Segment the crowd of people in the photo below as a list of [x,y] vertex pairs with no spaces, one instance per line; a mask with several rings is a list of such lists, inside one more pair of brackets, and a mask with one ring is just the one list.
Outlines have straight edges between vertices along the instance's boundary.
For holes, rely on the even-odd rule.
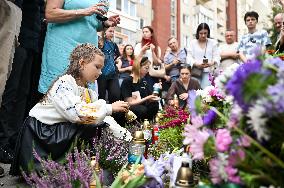
[[[0,163],[12,163],[10,174],[18,176],[20,167],[24,170],[28,170],[28,163],[32,160],[37,163],[33,156],[33,148],[42,158],[50,155],[55,160],[60,159],[69,148],[76,137],[88,140],[101,131],[111,131],[116,138],[131,140],[131,134],[124,128],[125,118],[125,113],[130,110],[136,114],[140,122],[146,119],[153,120],[159,109],[169,105],[174,105],[174,95],[178,97],[180,107],[185,108],[189,90],[197,90],[211,85],[211,77],[217,76],[233,63],[246,63],[255,56],[253,52],[256,47],[266,48],[272,44],[267,31],[257,29],[259,14],[251,10],[244,15],[244,21],[249,32],[242,37],[238,44],[235,40],[235,31],[228,29],[225,34],[226,44],[219,45],[217,41],[210,36],[210,29],[208,23],[201,23],[197,26],[195,37],[187,48],[180,48],[178,39],[169,35],[168,48],[163,55],[156,39],[155,32],[151,26],[143,26],[141,41],[134,46],[127,44],[120,48],[113,40],[115,28],[120,22],[120,17],[116,15],[107,18],[103,3],[99,3],[95,0],[68,1],[62,0],[47,1],[41,0],[19,0],[11,1],[5,0],[0,2],[0,23],[4,23],[3,28],[8,28],[4,36],[0,31],[0,39],[5,38],[5,42],[0,44],[1,61],[0,100],[1,104],[0,113]],[[283,14],[277,14],[274,19],[275,28],[279,34],[275,45],[278,52],[284,52],[284,43]],[[11,24],[16,24],[11,33]],[[0,167],[0,176],[5,173]]]

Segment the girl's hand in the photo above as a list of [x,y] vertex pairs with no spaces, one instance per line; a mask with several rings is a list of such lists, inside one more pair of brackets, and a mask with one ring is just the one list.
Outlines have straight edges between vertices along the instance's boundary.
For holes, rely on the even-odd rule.
[[111,104],[112,106],[112,111],[115,112],[127,112],[129,110],[129,106],[128,102],[121,101],[117,101]]
[[183,93],[179,95],[179,98],[182,100],[186,100],[188,97],[188,93]]

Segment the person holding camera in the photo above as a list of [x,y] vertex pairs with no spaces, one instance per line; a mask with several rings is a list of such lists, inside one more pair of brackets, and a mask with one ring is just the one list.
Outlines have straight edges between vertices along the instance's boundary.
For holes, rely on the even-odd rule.
[[170,48],[169,52],[165,55],[164,60],[166,71],[168,76],[170,76],[170,81],[173,82],[179,78],[179,69],[180,65],[186,63],[186,52],[185,48],[179,48],[177,39],[174,37],[172,37],[168,39],[168,47]]
[[[276,52],[274,53],[283,53],[284,51],[284,17],[283,13],[279,13],[275,15],[274,20],[274,26],[277,36],[276,41],[274,45],[275,45],[275,48]],[[284,1],[283,2],[284,4]]]
[[191,75],[197,79],[198,79],[202,88],[204,88],[207,86],[211,85],[211,84],[209,80],[209,73],[214,74],[215,74],[215,69],[219,66],[221,57],[220,59],[217,41],[214,40],[210,38],[210,29],[207,23],[202,23],[198,25],[196,33],[196,39],[193,39],[190,43],[188,50],[187,57],[187,64],[190,64],[192,67]]
[[97,32],[102,31],[104,27],[113,27],[120,23],[120,19],[119,15],[110,16],[107,20],[100,20],[99,18],[106,14],[106,5],[103,3],[98,3],[98,0],[83,0],[79,1],[73,0],[65,1],[67,0],[54,0],[50,1],[46,1],[45,16],[46,20],[48,23],[43,52],[42,57],[42,63],[40,79],[38,88],[39,92],[45,94],[53,81],[67,70],[69,63],[68,59],[69,55],[78,44],[87,42],[98,46],[98,37]]

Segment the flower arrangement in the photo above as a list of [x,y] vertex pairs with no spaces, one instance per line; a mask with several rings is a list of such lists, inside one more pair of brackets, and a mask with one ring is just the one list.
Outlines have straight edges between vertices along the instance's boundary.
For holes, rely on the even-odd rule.
[[23,172],[23,176],[28,184],[33,187],[49,188],[50,187],[64,187],[68,188],[81,187],[81,186],[85,187],[89,187],[89,185],[93,176],[93,170],[90,164],[90,151],[88,150],[79,152],[77,148],[74,148],[74,154],[69,153],[66,157],[67,163],[63,164],[62,163],[58,163],[50,159],[45,160],[45,159],[40,158],[36,152],[34,152],[34,156],[40,163],[42,167],[42,172],[35,172],[37,171],[32,172],[28,175]]
[[104,131],[98,140],[98,138],[94,138],[93,143],[93,150],[92,148],[93,155],[96,155],[99,161],[100,166],[105,170],[108,170],[111,174],[116,175],[120,170],[127,162],[127,158],[129,146],[130,142],[125,141],[123,140],[115,139],[111,133],[107,131]]
[[212,129],[217,128],[223,127],[225,124],[224,120],[220,118],[218,118],[216,113],[214,109],[220,111],[224,114],[228,114],[229,111],[232,103],[232,100],[230,96],[227,96],[222,93],[217,87],[213,86],[207,86],[205,89],[201,90],[193,91],[195,90],[189,91],[189,96],[190,96],[188,101],[189,105],[189,107],[191,110],[191,114],[194,116],[196,113],[201,114],[204,121],[204,124],[211,127]]
[[185,125],[185,137],[184,144],[189,144],[193,159],[207,159],[209,162],[210,174],[209,178],[213,184],[234,183],[251,187],[256,187],[273,185],[282,187],[284,184],[284,140],[282,133],[284,130],[284,96],[283,92],[284,88],[284,62],[279,58],[264,55],[239,66],[230,78],[226,72],[219,78],[216,78],[215,83],[225,89],[224,92],[232,96],[234,101],[228,113],[224,113],[212,104],[209,105],[216,108],[211,108],[223,121],[225,126],[216,130],[206,125],[206,119],[199,113],[192,117],[190,124]]
[[154,144],[150,145],[148,149],[148,155],[153,157],[157,159],[163,154],[167,152],[172,152],[177,149],[180,149],[182,146],[182,142],[183,138],[182,134],[184,127],[183,125],[188,121],[189,115],[188,111],[181,109],[177,109],[172,107],[168,107],[164,112],[163,111],[161,116],[162,116],[157,123],[159,130],[159,137],[158,141]]
[[189,116],[189,112],[180,108],[178,109],[177,109],[173,107],[168,107],[162,114],[163,119],[160,119],[159,124],[159,129],[164,129],[172,127],[180,126],[185,123],[186,123]]
[[82,187],[88,187],[91,182],[94,178],[94,170],[91,165],[91,155],[96,156],[96,160],[99,161],[100,166],[104,172],[108,171],[109,177],[102,177],[106,175],[105,173],[101,173],[101,180],[107,181],[107,183],[111,183],[114,179],[114,177],[127,162],[128,149],[130,142],[123,140],[116,139],[111,132],[105,131],[100,134],[100,139],[94,137],[93,143],[91,148],[83,142],[80,147],[80,152],[76,146],[73,150],[66,154],[66,158],[59,162],[54,161],[50,159],[41,159],[35,152],[34,154],[35,158],[39,161],[42,169],[42,173],[34,170],[29,175],[23,172],[23,175],[27,183],[32,186],[39,187]]

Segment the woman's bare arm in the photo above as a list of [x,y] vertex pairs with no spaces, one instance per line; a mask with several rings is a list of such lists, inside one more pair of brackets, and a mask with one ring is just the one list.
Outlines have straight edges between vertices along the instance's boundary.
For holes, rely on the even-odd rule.
[[85,16],[89,16],[95,14],[100,14],[100,15],[104,14],[104,11],[99,7],[105,5],[102,3],[94,4],[94,5],[84,9],[68,10],[64,10],[63,8],[64,0],[48,0],[46,4],[45,13],[45,17],[47,21],[47,22],[56,23],[62,23],[77,19]]

